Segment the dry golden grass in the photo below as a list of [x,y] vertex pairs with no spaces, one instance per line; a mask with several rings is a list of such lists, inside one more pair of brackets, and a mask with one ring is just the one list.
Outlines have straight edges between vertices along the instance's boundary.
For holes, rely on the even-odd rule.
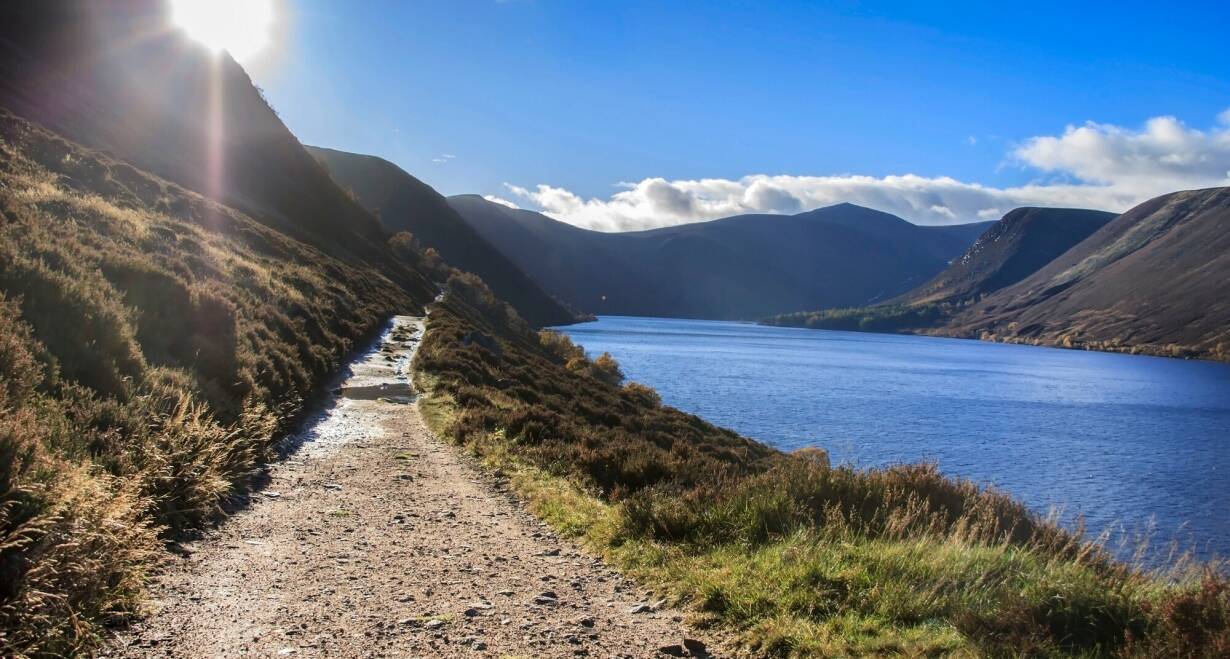
[[426,299],[423,275],[405,266],[370,265],[293,240],[250,217],[77,146],[0,111],[0,656],[54,656],[92,652],[106,626],[137,614],[145,577],[162,554],[161,541],[216,519],[221,505],[274,450],[277,439],[292,425],[321,382],[394,313],[417,310]]

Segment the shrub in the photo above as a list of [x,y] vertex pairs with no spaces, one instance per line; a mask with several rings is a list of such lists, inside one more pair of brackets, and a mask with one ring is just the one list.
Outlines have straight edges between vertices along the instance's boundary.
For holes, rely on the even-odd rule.
[[592,372],[593,376],[603,382],[612,386],[617,386],[623,381],[624,376],[617,361],[608,353],[608,352],[604,352],[598,358],[593,361],[592,368]]
[[566,334],[553,330],[543,329],[538,331],[538,340],[540,345],[553,360],[561,364],[567,364],[576,360],[579,364],[585,356],[582,348],[574,344]]

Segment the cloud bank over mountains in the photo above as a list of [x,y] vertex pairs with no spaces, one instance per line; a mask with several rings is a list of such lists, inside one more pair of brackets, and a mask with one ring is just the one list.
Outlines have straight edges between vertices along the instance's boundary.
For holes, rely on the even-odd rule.
[[1230,107],[1209,130],[1192,129],[1172,116],[1150,118],[1140,130],[1093,122],[1068,126],[1061,135],[1032,137],[1019,144],[1008,154],[1007,162],[1037,171],[1050,179],[1021,186],[1000,188],[943,177],[927,177],[910,174],[877,177],[853,175],[824,176],[750,175],[737,179],[669,180],[657,177],[620,185],[623,189],[605,199],[582,197],[566,189],[542,183],[530,188],[505,183],[514,200],[488,195],[488,199],[509,205],[529,205],[567,223],[603,231],[629,231],[700,221],[744,213],[792,213],[846,201],[889,212],[919,224],[949,224],[998,218],[1019,205],[1077,207],[1122,211],[1146,199],[1175,190],[1230,185]]

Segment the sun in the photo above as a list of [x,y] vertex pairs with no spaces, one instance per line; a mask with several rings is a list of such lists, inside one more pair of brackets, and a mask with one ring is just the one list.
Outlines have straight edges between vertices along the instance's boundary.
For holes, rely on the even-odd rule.
[[172,21],[191,37],[215,52],[227,51],[234,59],[242,61],[255,55],[267,46],[275,16],[273,0],[170,0]]

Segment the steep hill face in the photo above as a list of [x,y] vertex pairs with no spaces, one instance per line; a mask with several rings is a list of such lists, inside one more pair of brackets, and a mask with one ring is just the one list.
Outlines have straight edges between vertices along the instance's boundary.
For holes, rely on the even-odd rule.
[[1173,356],[1187,356],[1224,360],[1230,359],[1230,225],[1230,187],[1172,193],[1149,201],[1128,211],[1031,276],[988,297],[959,314],[941,333],[1001,340]]
[[93,2],[42,2],[38,0],[16,0],[0,5],[0,105],[65,137],[231,206],[284,233],[349,259],[377,263],[402,284],[428,288],[399,266],[385,245],[383,231],[373,217],[338,188],[277,117],[242,68],[226,55],[214,56],[170,27],[166,4],[157,0],[100,0]]
[[334,180],[354,193],[360,203],[375,214],[382,225],[390,232],[408,231],[425,247],[434,248],[452,266],[477,274],[485,280],[497,295],[514,306],[527,321],[537,326],[560,325],[572,322],[576,315],[550,296],[460,217],[443,196],[396,165],[381,158],[316,147],[307,147],[309,152],[325,165]]
[[747,215],[647,231],[613,234],[580,229],[531,211],[512,209],[470,194],[448,199],[466,221],[549,291],[587,311],[600,314],[746,319],[802,309],[865,304],[898,295],[937,273],[968,246],[986,226],[920,227],[888,214],[848,204],[843,204],[796,215]]
[[1015,283],[1034,273],[1114,219],[1116,214],[1094,210],[1025,207],[1011,211],[978,238],[965,253],[929,282],[889,302],[904,304],[965,302],[993,292]]

